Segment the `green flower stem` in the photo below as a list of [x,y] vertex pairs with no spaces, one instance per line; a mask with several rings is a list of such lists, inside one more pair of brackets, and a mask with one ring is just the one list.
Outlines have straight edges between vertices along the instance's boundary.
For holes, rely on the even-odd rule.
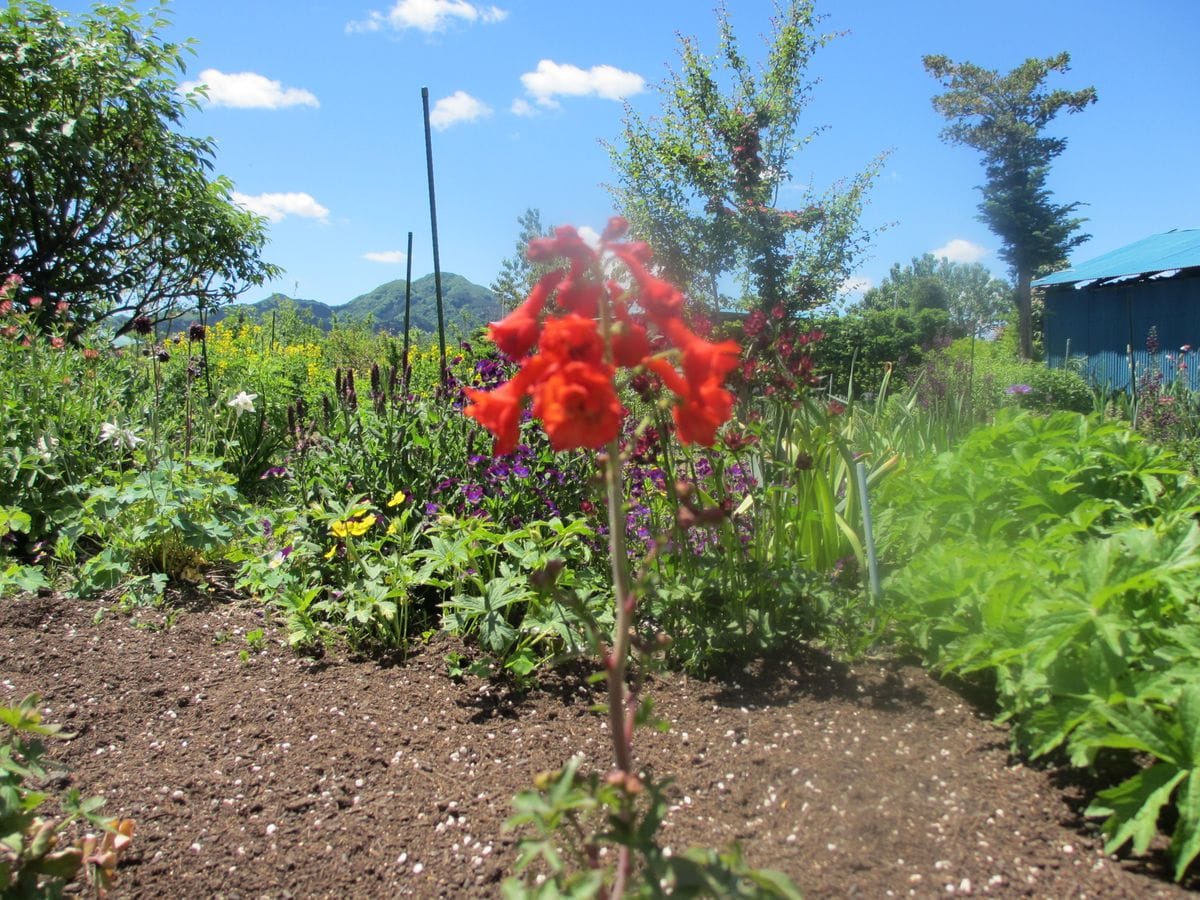
[[632,624],[635,600],[630,587],[625,529],[623,487],[618,440],[614,439],[607,444],[607,458],[604,465],[609,523],[609,548],[612,570],[615,604],[615,626],[613,644],[605,661],[608,675],[608,713],[616,766],[622,773],[633,774],[631,731],[626,722],[625,710],[627,697],[625,679],[632,634]]
[[[609,551],[614,594],[615,616],[613,644],[605,661],[607,676],[609,725],[617,771],[628,777],[634,777],[632,741],[634,719],[632,711],[625,713],[629,698],[626,677],[632,634],[633,615],[636,599],[631,589],[624,514],[624,494],[619,437],[615,436],[607,442],[604,468],[609,528]],[[606,900],[621,900],[630,874],[631,860],[628,846],[621,845],[618,850],[614,881]],[[613,365],[612,335],[614,327],[612,309],[603,296],[600,302],[600,327],[607,364]],[[625,791],[619,818],[626,823],[631,822],[633,812],[630,794]]]

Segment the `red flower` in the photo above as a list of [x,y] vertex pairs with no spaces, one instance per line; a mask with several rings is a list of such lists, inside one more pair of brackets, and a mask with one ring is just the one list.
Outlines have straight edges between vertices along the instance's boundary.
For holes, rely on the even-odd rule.
[[553,369],[536,390],[533,409],[534,414],[540,419],[554,449],[599,448],[617,436],[624,411],[617,397],[612,381],[612,370],[609,366],[570,362]]
[[694,443],[709,447],[714,443],[717,429],[731,416],[733,399],[731,394],[716,382],[710,382],[700,386],[673,408],[673,416],[677,426],[679,439],[683,444]]
[[641,306],[656,324],[662,325],[669,320],[678,318],[682,312],[684,299],[682,293],[671,283],[650,274],[644,266],[643,259],[646,251],[642,249],[646,245],[630,244],[620,244],[610,248],[615,255],[622,260],[637,283],[639,288],[638,299]]
[[573,313],[564,316],[548,319],[543,330],[540,342],[541,354],[555,364],[562,365],[573,361],[600,365],[603,361],[604,345],[594,320]]
[[614,361],[620,367],[631,368],[635,367],[652,352],[645,328],[629,319],[618,319],[613,329],[612,342]]
[[471,403],[464,411],[465,415],[473,418],[490,431],[495,437],[493,455],[503,455],[515,451],[518,442],[520,412],[523,393],[521,383],[515,378],[491,391],[483,391],[465,387],[465,392]]
[[563,274],[560,269],[542,276],[526,300],[503,320],[489,324],[489,333],[494,343],[511,359],[520,359],[526,356],[537,343],[540,330],[539,319],[551,290],[557,285]]
[[760,334],[764,329],[766,323],[765,316],[761,310],[755,310],[746,318],[743,328],[744,332],[747,337],[754,337]]
[[573,226],[560,226],[555,229],[554,237],[536,238],[530,241],[527,247],[526,256],[531,262],[541,262],[561,257],[589,266],[596,258],[596,253],[579,235]]
[[[684,295],[673,284],[649,272],[650,250],[642,243],[613,243],[628,230],[628,223],[618,217],[609,221],[601,239],[602,248],[622,260],[637,285],[631,292],[614,281],[602,281],[599,253],[568,225],[556,229],[553,237],[536,239],[528,245],[527,256],[534,263],[565,257],[571,265],[541,278],[525,302],[502,321],[490,324],[491,337],[507,355],[520,361],[520,370],[510,382],[493,391],[467,390],[467,413],[495,435],[495,454],[515,450],[524,396],[533,395],[533,408],[555,449],[598,448],[617,438],[624,414],[613,383],[614,364],[623,368],[645,367],[635,378],[648,382],[653,372],[678,398],[673,412],[681,442],[710,444],[732,411],[732,395],[721,386],[724,379],[738,364],[738,346],[734,341],[711,342],[697,335],[682,322]],[[628,310],[636,302],[656,329],[653,339],[642,321],[635,321]],[[596,321],[603,301],[607,303],[607,348]],[[551,294],[564,314],[551,314],[542,322]],[[673,365],[661,352],[680,354],[682,372]]]

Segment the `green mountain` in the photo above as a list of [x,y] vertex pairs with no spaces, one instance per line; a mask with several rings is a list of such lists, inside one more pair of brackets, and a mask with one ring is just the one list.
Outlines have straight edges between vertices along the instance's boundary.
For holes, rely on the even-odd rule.
[[240,310],[247,310],[257,319],[266,318],[284,302],[294,305],[301,313],[311,316],[313,323],[328,331],[338,310],[320,301],[296,298],[292,298],[282,293],[274,293],[265,299],[253,304],[240,304],[227,307],[210,317],[212,321],[218,321],[222,318],[228,318]]
[[[444,319],[447,329],[456,324],[464,334],[501,316],[500,305],[491,291],[455,274],[443,273],[441,277]],[[360,320],[372,315],[377,328],[397,333],[403,332],[406,281],[401,279],[386,283],[365,294],[358,296],[335,310],[337,314]],[[435,278],[430,274],[412,282],[411,295],[411,324],[413,328],[431,333],[437,331]]]
[[[400,279],[386,283],[339,306],[333,306],[317,300],[293,298],[278,292],[253,304],[235,304],[213,311],[209,316],[210,323],[240,316],[263,322],[285,302],[295,305],[303,315],[310,315],[314,324],[328,331],[335,321],[364,320],[370,317],[375,329],[399,334],[403,332],[406,280]],[[456,326],[464,334],[501,317],[502,313],[498,302],[491,291],[453,273],[441,273],[444,318],[447,331]],[[435,277],[430,274],[413,281],[411,293],[411,328],[433,334],[437,332]],[[185,316],[171,322],[170,331],[175,334],[186,329],[195,317]]]

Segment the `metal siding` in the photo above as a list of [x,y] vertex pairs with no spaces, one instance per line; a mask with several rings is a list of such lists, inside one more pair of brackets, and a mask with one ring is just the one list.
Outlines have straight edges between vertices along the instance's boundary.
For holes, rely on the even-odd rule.
[[[1200,347],[1200,276],[1122,284],[1096,288],[1047,290],[1044,335],[1048,365],[1062,368],[1069,338],[1071,358],[1086,357],[1082,373],[1094,384],[1120,389],[1129,387],[1129,350],[1131,346],[1137,378],[1157,368],[1167,383],[1184,376],[1192,389],[1200,389],[1200,351],[1180,352],[1182,346]],[[1150,327],[1157,327],[1159,350],[1153,356],[1146,351],[1145,343]]]

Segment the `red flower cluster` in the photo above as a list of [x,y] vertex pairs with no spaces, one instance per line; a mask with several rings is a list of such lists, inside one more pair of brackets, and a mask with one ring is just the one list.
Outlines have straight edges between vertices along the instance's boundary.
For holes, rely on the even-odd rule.
[[[739,347],[734,341],[712,343],[695,334],[682,320],[684,297],[674,285],[649,273],[650,250],[644,243],[618,242],[629,226],[625,219],[613,218],[604,231],[599,252],[587,244],[572,226],[559,227],[553,237],[531,240],[526,254],[534,263],[564,258],[567,265],[542,276],[525,301],[503,320],[489,325],[491,338],[503,352],[521,364],[513,379],[491,391],[465,389],[471,403],[464,411],[495,435],[494,453],[500,455],[516,449],[521,410],[526,396],[532,397],[532,413],[540,419],[554,449],[599,448],[617,436],[624,413],[613,380],[617,368],[650,370],[678,397],[673,412],[681,442],[711,445],[719,426],[730,417],[733,396],[721,386],[725,376],[737,366]],[[634,283],[632,288],[602,277],[602,253],[609,252],[623,263]],[[607,347],[597,322],[604,303],[611,326]],[[655,353],[646,325],[654,325],[667,349]],[[552,296],[558,310],[548,310]],[[630,307],[640,309],[636,319]]]

